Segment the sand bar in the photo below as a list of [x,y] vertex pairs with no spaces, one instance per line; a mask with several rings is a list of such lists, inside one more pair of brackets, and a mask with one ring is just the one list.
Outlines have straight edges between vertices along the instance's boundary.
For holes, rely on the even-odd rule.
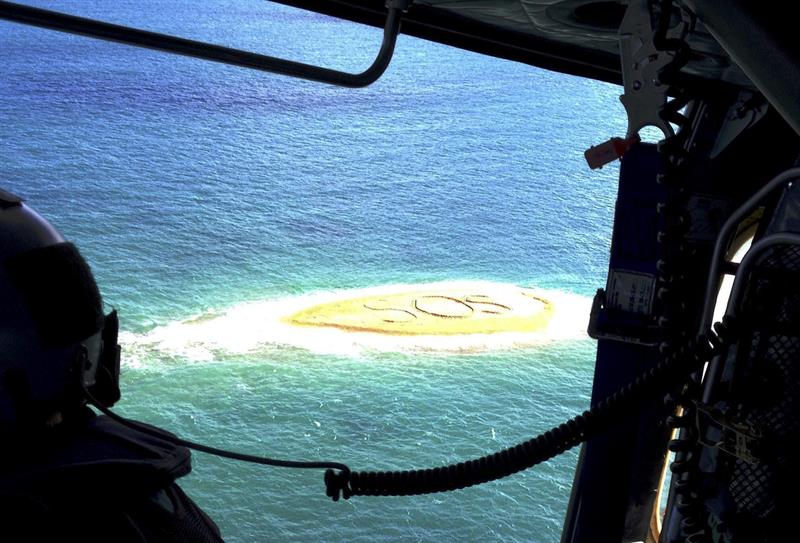
[[337,300],[315,305],[299,311],[285,318],[285,322],[298,326],[316,326],[337,328],[350,331],[369,332],[393,335],[443,335],[486,334],[508,332],[537,332],[546,327],[552,317],[553,307],[551,302],[532,290],[508,285],[495,285],[487,284],[474,287],[448,287],[421,289]]

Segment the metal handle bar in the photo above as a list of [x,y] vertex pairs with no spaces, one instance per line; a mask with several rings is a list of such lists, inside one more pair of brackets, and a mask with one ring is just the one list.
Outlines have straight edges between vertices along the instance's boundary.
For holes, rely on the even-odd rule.
[[33,26],[182,55],[252,69],[350,88],[364,87],[374,82],[384,73],[392,57],[401,22],[401,12],[408,8],[410,2],[401,0],[388,0],[387,5],[388,10],[381,47],[373,63],[363,72],[354,74],[282,59],[260,54],[138,29],[0,0],[0,19]]
[[726,315],[735,317],[740,307],[740,299],[743,295],[752,268],[756,263],[761,255],[767,250],[773,247],[781,245],[791,245],[800,246],[800,235],[792,233],[777,233],[766,236],[754,244],[748,251],[742,260],[738,270],[736,276],[728,301],[726,309]]
[[710,326],[716,300],[716,288],[720,278],[722,265],[730,240],[740,222],[760,203],[775,190],[788,182],[800,177],[800,168],[796,167],[783,172],[772,179],[731,214],[722,227],[717,237],[711,261],[708,283],[706,289],[706,295],[700,327],[700,333],[706,332]]
[[[725,313],[726,317],[736,318],[741,308],[741,303],[752,269],[759,259],[767,250],[780,245],[791,245],[800,246],[800,235],[791,233],[778,233],[766,236],[752,245],[740,263],[728,300]],[[712,397],[714,384],[718,382],[723,366],[723,360],[719,357],[715,357],[710,363],[704,380],[705,384],[703,395],[703,402],[709,403]]]

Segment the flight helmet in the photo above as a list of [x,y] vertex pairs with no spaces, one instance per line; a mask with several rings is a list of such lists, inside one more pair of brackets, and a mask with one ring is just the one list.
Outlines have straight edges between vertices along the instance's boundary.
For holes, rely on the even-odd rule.
[[119,399],[119,348],[117,344],[118,323],[115,311],[104,317],[101,296],[89,267],[74,245],[68,242],[43,218],[15,196],[0,189],[0,426],[36,426],[44,423],[56,413],[65,413],[86,404],[87,391],[108,407]]

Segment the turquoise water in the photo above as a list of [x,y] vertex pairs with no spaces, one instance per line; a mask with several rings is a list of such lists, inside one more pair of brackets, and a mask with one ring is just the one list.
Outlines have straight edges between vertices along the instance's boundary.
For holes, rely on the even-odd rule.
[[[94,269],[107,303],[119,309],[124,330],[123,397],[117,411],[211,444],[286,458],[340,460],[359,470],[428,467],[479,456],[524,440],[587,407],[595,344],[580,337],[580,318],[571,336],[516,349],[491,344],[461,349],[365,343],[346,335],[292,336],[285,328],[252,326],[254,314],[302,305],[305,296],[387,285],[477,280],[538,287],[576,302],[566,309],[582,316],[589,296],[604,284],[617,166],[591,173],[583,161],[583,149],[625,131],[617,88],[402,37],[392,66],[381,81],[364,90],[340,89],[8,24],[0,25],[0,185],[23,196],[83,250]],[[558,541],[576,457],[575,452],[500,482],[444,495],[396,498],[358,498],[334,504],[325,498],[321,473],[266,469],[195,454],[195,469],[182,485],[218,523],[228,541]],[[380,31],[265,2],[61,1],[35,2],[42,6],[356,71],[366,66],[379,45]]]

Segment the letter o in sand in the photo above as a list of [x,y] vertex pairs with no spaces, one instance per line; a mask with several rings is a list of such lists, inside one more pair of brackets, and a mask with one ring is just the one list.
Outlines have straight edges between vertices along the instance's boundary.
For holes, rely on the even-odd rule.
[[456,298],[447,296],[437,296],[424,296],[416,298],[414,302],[414,306],[417,310],[435,317],[446,318],[465,318],[471,316],[474,312],[474,308],[465,302]]

